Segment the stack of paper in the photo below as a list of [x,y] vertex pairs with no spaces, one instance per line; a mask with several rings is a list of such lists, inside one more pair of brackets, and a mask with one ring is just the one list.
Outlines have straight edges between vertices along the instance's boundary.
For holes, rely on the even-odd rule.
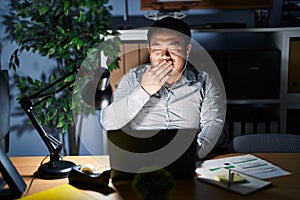
[[[248,194],[268,185],[272,182],[261,180],[280,176],[291,174],[290,173],[270,163],[251,154],[246,155],[229,157],[218,159],[204,161],[199,168],[196,169],[197,177],[199,180],[203,180],[214,184],[232,191],[242,194]],[[228,184],[229,168],[234,174],[235,179],[233,178],[230,185]]]

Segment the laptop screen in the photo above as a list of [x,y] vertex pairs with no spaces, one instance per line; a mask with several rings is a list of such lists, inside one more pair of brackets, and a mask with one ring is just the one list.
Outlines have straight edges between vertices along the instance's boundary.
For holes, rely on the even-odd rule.
[[124,130],[120,130],[108,131],[107,135],[108,137],[108,151],[110,158],[110,162],[112,170],[112,179],[132,179],[135,174],[142,171],[144,172],[158,170],[156,169],[164,168],[171,172],[172,176],[175,178],[191,178],[195,176],[196,146],[196,140],[197,130],[193,129],[175,129],[153,130],[133,130],[128,129]]

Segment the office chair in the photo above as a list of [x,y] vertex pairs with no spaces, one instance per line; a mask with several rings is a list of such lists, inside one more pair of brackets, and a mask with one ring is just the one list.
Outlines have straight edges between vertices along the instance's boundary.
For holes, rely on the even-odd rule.
[[1,148],[6,152],[8,152],[9,148],[9,139],[10,119],[10,94],[9,85],[8,70],[1,70],[0,73],[0,148]]
[[275,134],[251,134],[234,137],[231,141],[229,147],[228,151],[230,152],[243,153],[275,153],[300,152],[300,135],[286,134],[277,134],[273,133]]

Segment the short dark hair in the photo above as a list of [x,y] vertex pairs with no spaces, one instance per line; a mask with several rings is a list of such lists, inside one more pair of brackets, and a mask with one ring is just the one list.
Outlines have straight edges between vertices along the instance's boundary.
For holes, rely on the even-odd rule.
[[181,20],[171,17],[166,17],[154,22],[150,28],[148,30],[147,37],[149,42],[150,42],[152,35],[157,32],[161,30],[160,28],[170,29],[171,30],[176,31],[185,35],[186,36],[185,39],[186,44],[189,44],[191,40],[191,32],[190,27],[186,23]]

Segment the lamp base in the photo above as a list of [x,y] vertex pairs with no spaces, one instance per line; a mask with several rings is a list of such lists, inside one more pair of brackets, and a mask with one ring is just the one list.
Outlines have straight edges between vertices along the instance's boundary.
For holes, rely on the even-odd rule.
[[77,165],[72,162],[68,161],[53,161],[52,163],[48,162],[41,165],[35,173],[35,175],[37,178],[46,179],[53,179],[66,178],[73,167]]

